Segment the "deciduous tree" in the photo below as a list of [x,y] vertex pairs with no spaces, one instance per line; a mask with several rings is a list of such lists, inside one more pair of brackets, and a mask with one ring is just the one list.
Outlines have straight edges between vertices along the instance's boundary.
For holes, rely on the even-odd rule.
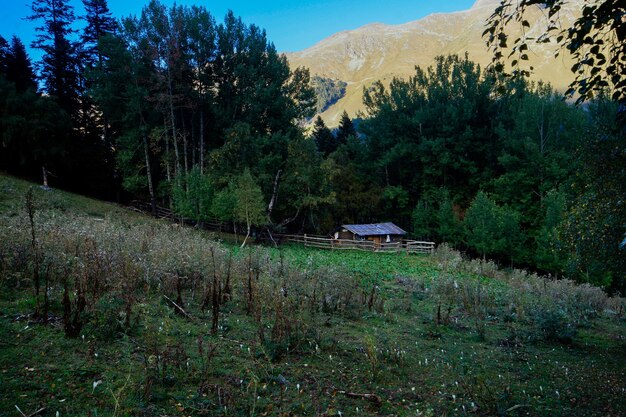
[[[579,94],[578,102],[587,100],[610,88],[613,100],[626,104],[626,22],[624,18],[626,7],[621,0],[606,0],[584,3],[580,14],[570,0],[503,0],[488,20],[484,35],[493,54],[493,63],[497,71],[506,72],[504,63],[509,60],[513,69],[512,75],[528,76],[533,68],[525,64],[529,59],[531,44],[557,43],[557,55],[567,51],[574,60],[572,71],[576,76],[570,87],[568,94]],[[531,31],[527,15],[530,8],[541,8],[545,20],[540,31]],[[569,8],[576,16],[572,22],[562,22],[561,11]],[[511,43],[509,39],[515,24],[520,35]]]
[[236,205],[234,211],[234,216],[237,221],[246,224],[247,232],[241,247],[244,247],[250,235],[252,226],[261,226],[267,224],[267,220],[266,206],[261,188],[256,183],[249,170],[247,168],[237,179],[234,191]]

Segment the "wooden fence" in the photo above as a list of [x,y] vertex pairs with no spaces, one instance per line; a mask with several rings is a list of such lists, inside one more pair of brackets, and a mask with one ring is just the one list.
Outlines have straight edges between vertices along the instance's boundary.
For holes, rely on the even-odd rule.
[[306,235],[281,235],[273,236],[278,242],[283,243],[288,242],[301,244],[307,247],[332,250],[356,250],[381,253],[425,253],[429,254],[433,253],[435,247],[435,243],[431,242],[408,240],[403,240],[400,242],[378,243],[370,240],[359,240],[335,239],[324,236]]
[[[200,225],[199,225],[197,221],[191,219],[178,216],[171,210],[160,206],[155,207],[154,217],[167,220],[181,224],[199,226],[208,230],[222,230],[227,232],[232,229],[232,224],[223,223],[216,220],[206,221],[202,221]],[[128,207],[131,210],[145,214],[152,215],[152,207],[150,203],[134,200],[133,199]]]
[[129,209],[142,213],[148,214],[152,214],[156,217],[162,219],[166,219],[170,220],[175,221],[179,220],[171,210],[159,206],[155,206],[155,211],[152,213],[152,206],[150,203],[137,200],[133,200],[129,205]]
[[[381,253],[433,253],[435,247],[435,243],[431,242],[408,240],[403,240],[400,242],[378,243],[373,241],[365,240],[334,239],[327,236],[314,235],[272,234],[267,231],[256,236],[257,241],[274,244],[291,243],[301,244],[307,247],[332,250],[356,250]],[[177,216],[170,210],[162,207],[157,206],[154,214],[159,218],[189,225],[196,225],[195,221]],[[210,230],[218,230],[229,232],[233,226],[232,224],[227,224],[216,221],[203,221],[202,228]],[[148,214],[152,213],[152,207],[149,203],[138,201],[132,201],[130,205],[130,209],[140,212]]]

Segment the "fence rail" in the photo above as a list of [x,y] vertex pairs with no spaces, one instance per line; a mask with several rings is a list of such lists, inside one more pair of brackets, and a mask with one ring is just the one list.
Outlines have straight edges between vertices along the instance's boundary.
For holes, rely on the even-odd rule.
[[[355,250],[382,253],[433,253],[435,246],[434,242],[407,240],[403,240],[400,242],[384,242],[380,243],[368,240],[333,239],[327,236],[303,234],[304,235],[286,234],[268,234],[267,237],[258,236],[257,240],[281,244],[284,243],[292,243],[301,244],[307,247],[332,250]],[[171,210],[157,206],[154,213],[156,217],[186,224],[195,224],[196,222],[175,215]],[[148,203],[136,200],[131,202],[130,208],[136,211],[146,213],[152,213],[152,206]],[[204,221],[201,227],[211,230],[227,230],[233,225],[229,225],[216,221]]]
[[[152,214],[152,207],[150,203],[137,200],[133,200],[128,207],[134,211],[146,214],[154,215],[156,218],[169,220],[178,223],[189,225],[198,225],[198,222],[194,220],[176,215],[172,210],[159,206],[155,206],[155,210]],[[209,230],[223,230],[221,229],[229,230],[232,226],[231,224],[227,224],[214,220],[204,220],[202,223],[202,227]]]
[[329,237],[306,235],[295,235],[281,234],[273,237],[282,243],[293,243],[302,244],[306,247],[334,250],[356,250],[381,253],[433,253],[436,243],[423,241],[405,240],[398,242],[378,243],[373,241],[367,240],[334,239]]

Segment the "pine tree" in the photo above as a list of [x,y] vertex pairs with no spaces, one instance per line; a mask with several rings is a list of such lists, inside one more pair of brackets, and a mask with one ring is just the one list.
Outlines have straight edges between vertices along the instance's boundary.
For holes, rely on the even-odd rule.
[[437,224],[437,234],[442,241],[454,245],[458,243],[460,236],[460,223],[454,209],[453,203],[447,190],[443,190],[438,210],[436,214]]
[[346,113],[345,109],[341,116],[339,126],[336,135],[337,142],[340,144],[346,143],[349,136],[350,137],[357,137],[357,132],[352,121],[349,117],[347,111]]
[[13,36],[6,60],[6,71],[7,79],[15,84],[16,92],[23,92],[29,89],[36,91],[37,87],[35,76],[30,59],[28,56],[24,45],[19,38]]
[[7,69],[7,62],[8,56],[10,52],[10,48],[8,43],[5,38],[0,35],[0,74],[2,74],[6,75]]
[[525,237],[520,225],[520,215],[514,210],[506,206],[497,208],[498,219],[499,239],[495,240],[496,244],[495,251],[505,258],[509,260],[511,266],[521,258],[524,239]]
[[124,22],[125,29],[122,34],[123,38],[113,37],[103,37],[102,50],[106,58],[101,69],[95,68],[96,77],[92,92],[93,97],[102,111],[109,115],[112,129],[116,134],[114,139],[116,150],[115,158],[117,168],[121,174],[123,187],[130,192],[143,194],[147,190],[153,209],[156,209],[156,185],[154,179],[156,170],[153,163],[154,151],[158,150],[158,139],[161,135],[159,130],[148,123],[154,116],[154,109],[146,102],[152,77],[150,63],[145,56],[146,50],[141,47],[140,30],[136,19],[130,18]]
[[100,43],[105,36],[114,34],[118,25],[108,9],[107,0],[82,0],[86,13],[83,17],[86,23],[81,36],[81,45],[80,54],[81,60],[80,85],[82,116],[80,121],[81,129],[85,137],[85,142],[90,144],[91,151],[103,155],[99,159],[105,164],[101,167],[102,171],[112,172],[114,165],[114,148],[110,136],[110,124],[108,112],[102,108],[98,108],[91,94],[93,85],[98,73],[95,69],[102,73],[105,58]]
[[101,38],[106,35],[112,34],[116,31],[117,25],[116,21],[112,16],[107,4],[107,0],[83,0],[83,4],[85,8],[86,14],[84,18],[87,23],[83,31],[81,38],[83,45],[83,51],[86,65],[91,66],[102,66],[103,56],[98,45]]
[[[192,6],[188,13],[187,39],[189,54],[189,62],[192,68],[193,79],[187,91],[191,98],[191,107],[194,113],[198,113],[198,129],[197,144],[191,144],[197,151],[197,159],[201,175],[205,169],[205,160],[207,145],[206,136],[207,126],[213,112],[212,104],[214,91],[215,77],[213,65],[217,48],[216,43],[217,34],[215,21],[213,17],[204,7]],[[194,152],[191,159],[196,160]],[[193,116],[192,118],[192,133],[193,131]]]
[[313,137],[316,143],[318,150],[325,156],[333,152],[336,148],[336,141],[331,132],[325,124],[322,118],[319,115],[315,121],[314,126]]
[[434,234],[435,226],[436,212],[428,200],[421,198],[418,202],[412,214],[412,220],[413,236],[419,239],[432,239]]
[[292,101],[292,107],[294,114],[294,119],[299,122],[305,123],[303,122],[311,119],[315,112],[316,100],[315,91],[311,85],[311,81],[309,69],[304,67],[298,67],[291,73],[291,77],[287,87]]
[[34,0],[31,7],[33,13],[28,20],[41,20],[41,26],[36,27],[37,35],[36,40],[32,42],[31,46],[44,52],[40,69],[40,75],[44,82],[46,93],[55,98],[61,107],[70,114],[74,115],[78,105],[78,63],[76,46],[69,38],[74,31],[71,26],[75,19],[73,9],[68,0]]
[[558,250],[560,245],[558,233],[558,228],[562,223],[565,217],[566,199],[564,194],[558,191],[553,190],[547,194],[543,202],[545,210],[540,229],[538,231],[535,238],[536,247],[535,254],[535,264],[543,270],[558,274],[563,271],[565,261],[562,250]]

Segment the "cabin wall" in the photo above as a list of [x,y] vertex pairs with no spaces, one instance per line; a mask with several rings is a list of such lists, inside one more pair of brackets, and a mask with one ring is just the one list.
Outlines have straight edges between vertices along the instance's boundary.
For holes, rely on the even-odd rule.
[[355,237],[353,233],[349,231],[340,231],[338,235],[338,238],[341,239],[351,240],[355,240]]

